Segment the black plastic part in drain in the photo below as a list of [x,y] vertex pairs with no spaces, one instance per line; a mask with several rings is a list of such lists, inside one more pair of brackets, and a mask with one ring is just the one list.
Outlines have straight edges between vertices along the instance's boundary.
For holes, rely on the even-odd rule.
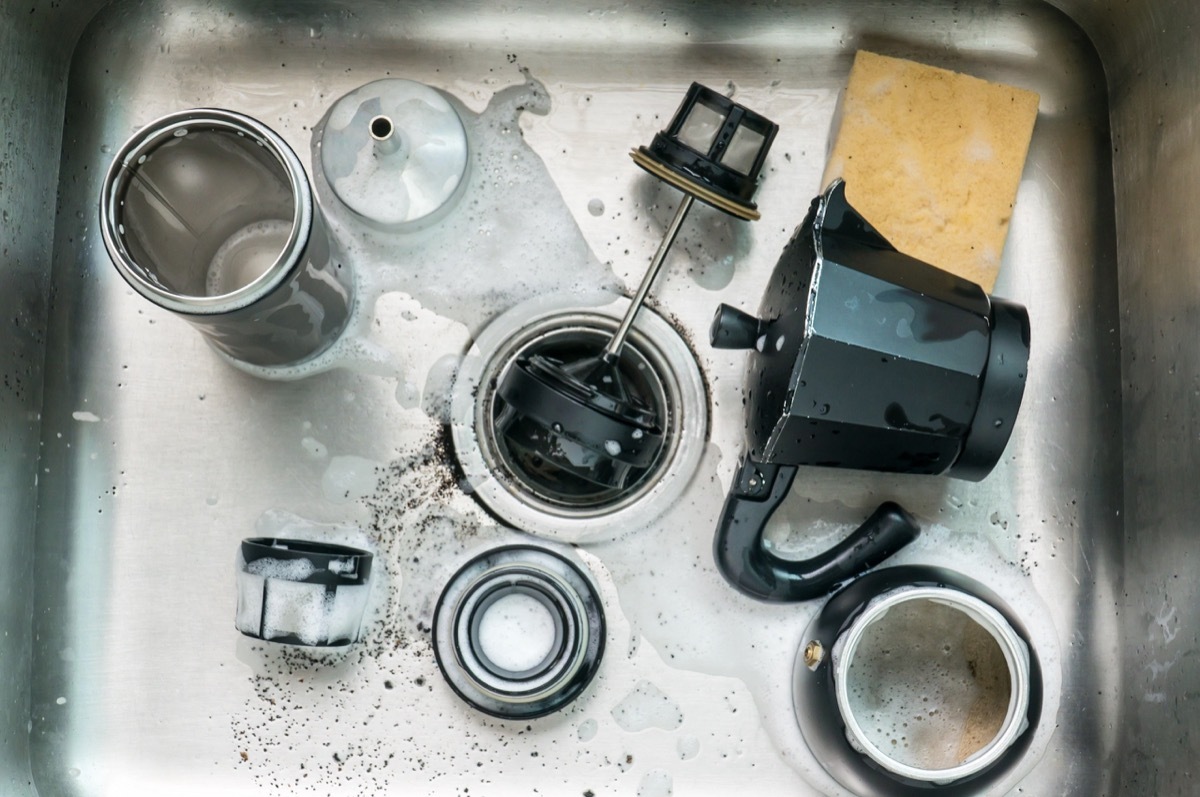
[[857,529],[833,548],[807,560],[797,560],[780,557],[765,546],[763,536],[767,521],[787,495],[797,472],[797,466],[767,464],[743,459],[725,504],[714,541],[714,554],[719,570],[732,585],[748,596],[767,602],[799,602],[821,597],[847,581],[881,563],[920,535],[920,529],[914,518],[895,502],[885,502]]
[[[823,768],[847,789],[863,797],[966,797],[982,794],[1012,772],[1028,751],[1041,719],[1044,699],[1043,676],[1038,654],[1023,623],[1003,600],[986,586],[956,571],[932,566],[907,565],[876,570],[861,577],[831,596],[805,632],[793,671],[793,702],[796,719],[804,738]],[[897,588],[931,586],[955,589],[982,600],[1000,613],[1027,645],[1029,656],[1029,698],[1026,729],[994,764],[976,775],[946,783],[918,782],[887,771],[851,746],[837,702],[832,656],[827,655],[811,670],[804,661],[804,647],[810,642],[819,642],[825,651],[833,651],[838,638],[875,598]]]
[[663,433],[654,411],[638,403],[624,392],[617,366],[608,365],[598,358],[591,358],[569,366],[541,355],[516,360],[501,379],[496,392],[517,415],[534,420],[546,433],[539,437],[547,449],[553,447],[555,435],[561,436],[605,458],[639,468],[649,467],[657,456],[663,441]]

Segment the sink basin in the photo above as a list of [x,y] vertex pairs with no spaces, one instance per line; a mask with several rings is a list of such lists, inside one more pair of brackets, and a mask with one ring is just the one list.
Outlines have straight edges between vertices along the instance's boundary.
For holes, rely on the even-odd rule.
[[[860,47],[1037,90],[1041,106],[995,293],[1028,306],[1034,338],[1025,402],[1001,465],[983,482],[806,469],[772,524],[773,540],[799,554],[850,529],[884,499],[900,500],[926,526],[929,541],[909,554],[982,569],[987,556],[1034,599],[1052,641],[1058,713],[1011,794],[1190,794],[1199,670],[1189,607],[1197,605],[1194,488],[1200,358],[1190,345],[1200,316],[1200,285],[1187,276],[1200,236],[1182,217],[1200,182],[1194,35],[1200,8],[1182,0],[961,2],[607,3],[242,2],[14,2],[0,1],[0,212],[0,376],[0,794],[14,795],[478,793],[633,794],[841,794],[805,749],[790,707],[791,660],[816,606],[766,607],[739,596],[720,581],[709,556],[712,528],[741,447],[744,359],[707,346],[707,324],[719,302],[753,310],[782,247],[818,190],[839,90]],[[752,226],[697,206],[654,292],[654,309],[689,343],[707,387],[708,440],[694,478],[663,517],[606,531],[573,552],[592,572],[609,619],[606,657],[588,693],[562,713],[526,722],[495,721],[464,706],[440,678],[428,636],[434,601],[452,571],[482,546],[524,538],[485,513],[455,466],[445,407],[454,371],[488,321],[540,294],[636,286],[679,197],[630,164],[625,154],[661,129],[692,79],[722,89],[780,124]],[[343,259],[376,286],[350,346],[295,380],[246,373],[221,359],[188,325],[141,299],[111,266],[98,230],[99,187],[113,154],[135,129],[170,111],[209,106],[249,113],[279,133],[299,155],[344,245]],[[323,116],[339,96],[386,76],[421,81],[447,94],[470,124],[476,194],[463,195],[463,236],[387,242],[355,231],[318,178],[313,158]],[[363,642],[346,652],[317,654],[245,639],[234,630],[234,559],[241,538],[279,533],[370,545],[381,560]]]

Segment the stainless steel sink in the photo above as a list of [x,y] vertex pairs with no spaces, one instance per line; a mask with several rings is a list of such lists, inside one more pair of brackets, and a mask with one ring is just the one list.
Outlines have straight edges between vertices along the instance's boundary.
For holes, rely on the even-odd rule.
[[[1002,465],[983,483],[806,470],[774,524],[778,544],[802,550],[815,534],[841,533],[885,497],[900,500],[943,540],[974,534],[1020,571],[1057,633],[1062,680],[1056,730],[1013,794],[1192,794],[1197,753],[1196,549],[1200,358],[1192,344],[1200,318],[1200,230],[1187,216],[1200,191],[1200,61],[1194,43],[1200,8],[1187,0],[966,2],[576,3],[196,2],[0,2],[0,6],[0,378],[0,794],[11,795],[479,793],[628,794],[821,793],[820,771],[806,771],[788,695],[789,661],[813,607],[763,607],[738,597],[715,577],[707,552],[720,495],[737,461],[743,360],[707,348],[706,325],[718,302],[754,307],[777,255],[817,190],[838,92],[859,47],[919,60],[1038,90],[1041,108],[996,292],[1028,305],[1035,336],[1025,403]],[[427,638],[432,604],[451,567],[483,544],[516,537],[491,521],[455,479],[437,396],[486,320],[550,283],[474,298],[471,259],[444,279],[475,304],[390,292],[375,305],[366,337],[389,357],[286,382],[252,377],[223,362],[190,327],[137,297],[111,266],[96,228],[100,185],[112,154],[134,129],[169,111],[211,105],[249,113],[281,133],[312,173],[312,130],[337,97],[378,77],[404,77],[434,85],[479,115],[497,91],[526,82],[524,71],[544,86],[550,109],[501,130],[519,167],[497,191],[512,198],[502,226],[480,207],[477,233],[499,243],[479,249],[514,277],[545,252],[574,253],[559,269],[636,284],[676,201],[626,160],[626,150],[651,139],[693,78],[725,89],[782,125],[758,199],[765,219],[751,227],[697,209],[656,291],[657,309],[690,342],[708,385],[710,443],[696,478],[658,526],[577,551],[595,572],[609,616],[609,653],[589,694],[561,715],[521,724],[493,721],[462,706],[440,679]],[[350,653],[317,656],[252,644],[233,629],[235,544],[259,530],[367,540],[385,560],[368,638]],[[629,722],[629,698],[641,695],[643,720]],[[398,274],[423,250],[398,253]],[[510,212],[535,199],[539,215]]]

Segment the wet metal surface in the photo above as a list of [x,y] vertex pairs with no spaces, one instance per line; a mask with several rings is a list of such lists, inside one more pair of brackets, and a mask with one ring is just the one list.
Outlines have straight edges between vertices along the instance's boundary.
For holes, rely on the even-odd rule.
[[[362,793],[373,790],[633,793],[673,782],[675,794],[722,793],[751,782],[762,795],[819,793],[775,753],[748,692],[732,679],[669,668],[622,615],[635,614],[598,560],[589,559],[610,619],[610,650],[595,682],[570,712],[535,727],[499,726],[464,708],[440,681],[417,618],[433,607],[394,602],[360,656],[317,664],[240,643],[234,627],[233,551],[240,538],[282,531],[279,512],[366,529],[374,536],[439,533],[451,541],[462,524],[405,514],[404,493],[361,495],[349,474],[361,460],[401,486],[431,473],[423,487],[446,518],[477,511],[452,478],[441,481],[449,453],[427,445],[439,409],[401,400],[405,379],[342,368],[291,383],[254,379],[217,358],[193,329],[136,296],[107,261],[95,209],[111,155],[134,130],[166,112],[210,105],[249,113],[279,132],[313,176],[312,131],[335,99],[374,79],[399,76],[433,85],[479,113],[497,91],[524,81],[520,66],[547,87],[549,113],[523,115],[518,126],[586,245],[629,289],[638,281],[679,197],[629,164],[627,149],[653,136],[692,79],[722,88],[781,125],[756,199],[764,219],[751,227],[697,206],[655,291],[656,309],[690,340],[708,385],[716,485],[696,480],[681,507],[728,488],[742,435],[743,354],[712,351],[704,341],[718,302],[753,311],[780,252],[817,192],[837,96],[860,46],[1023,86],[1041,93],[1040,112],[995,293],[1027,305],[1035,339],[1024,403],[1002,462],[984,482],[804,469],[777,517],[777,537],[800,538],[820,518],[850,525],[886,497],[898,499],[925,523],[988,534],[1047,604],[1064,657],[1058,729],[1023,794],[1186,794],[1196,745],[1194,616],[1195,421],[1200,290],[1190,273],[1200,234],[1178,216],[1200,185],[1194,134],[1200,86],[1190,25],[1200,13],[1186,2],[1069,4],[1096,44],[1067,16],[1045,3],[799,3],[782,6],[521,4],[230,3],[114,3],[85,25],[100,4],[0,4],[0,126],[0,302],[6,345],[0,360],[0,792],[15,795]],[[425,387],[445,351],[465,352],[475,331],[391,294],[375,304],[371,337]],[[641,723],[614,720],[610,709],[644,679],[670,693]],[[430,566],[381,583],[382,595],[437,593],[449,571]],[[680,538],[711,540],[712,526],[681,514]],[[352,531],[309,530],[359,545]]]

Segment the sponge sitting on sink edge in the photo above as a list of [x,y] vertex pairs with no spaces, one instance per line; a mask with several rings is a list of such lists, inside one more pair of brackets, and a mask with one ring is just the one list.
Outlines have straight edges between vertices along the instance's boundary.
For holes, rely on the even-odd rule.
[[1003,248],[1037,113],[1039,98],[1035,92],[909,61],[859,50],[842,103],[841,119],[823,178],[823,186],[841,176],[849,202],[901,252],[973,281],[991,293],[999,271]]

